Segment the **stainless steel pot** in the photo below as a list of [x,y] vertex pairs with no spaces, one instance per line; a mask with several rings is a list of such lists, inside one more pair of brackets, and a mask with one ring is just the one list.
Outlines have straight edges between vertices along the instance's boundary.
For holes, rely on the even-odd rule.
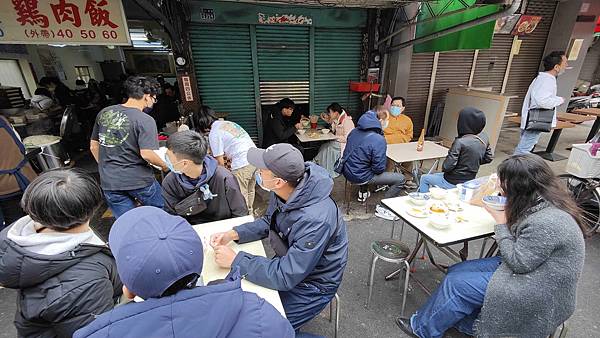
[[40,148],[42,151],[35,156],[35,160],[42,171],[46,171],[52,169],[69,166],[71,161],[69,156],[62,145],[60,137],[55,137],[52,141],[45,143],[37,143],[27,142],[29,138],[25,138],[24,142],[28,148]]

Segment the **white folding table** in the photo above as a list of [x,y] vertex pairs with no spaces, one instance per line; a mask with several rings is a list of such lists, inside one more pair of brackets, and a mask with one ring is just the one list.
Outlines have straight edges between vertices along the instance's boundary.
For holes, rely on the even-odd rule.
[[297,132],[295,134],[301,143],[320,142],[330,141],[335,140],[337,139],[335,135],[331,132],[324,134],[320,130],[316,130],[306,129],[306,131],[302,134],[301,134]]
[[[196,225],[192,226],[202,240],[204,249],[204,259],[202,277],[205,284],[211,281],[224,278],[229,273],[229,269],[219,267],[215,261],[214,251],[210,245],[210,236],[215,233],[228,231],[234,227],[254,220],[253,216],[246,216]],[[285,313],[278,291],[266,288],[255,284],[243,278],[241,286],[244,291],[256,293],[259,296],[271,304],[285,317]],[[259,256],[266,256],[264,248],[260,240],[243,244],[237,244],[232,241],[229,245],[236,253],[242,251]]]
[[[446,201],[459,203],[463,210],[459,212],[450,212],[449,216],[451,223],[447,229],[437,229],[431,225],[428,218],[419,218],[411,216],[408,212],[411,208],[415,207],[410,201],[410,197],[406,196],[384,199],[381,202],[404,222],[417,231],[419,238],[414,249],[407,259],[411,264],[420,249],[424,246],[427,251],[432,264],[444,271],[446,269],[435,262],[428,245],[430,243],[451,259],[457,262],[467,259],[468,249],[468,242],[491,237],[494,233],[495,222],[492,216],[481,207],[469,204],[465,202],[459,201],[456,188],[448,191]],[[458,253],[448,246],[460,243],[464,243],[465,247]],[[466,221],[458,223],[454,221],[456,214],[460,214]],[[399,270],[386,277],[386,281],[394,277],[401,271]],[[480,253],[482,257],[485,249],[485,243]],[[491,253],[495,246],[487,253]]]
[[417,142],[393,144],[388,144],[386,154],[388,158],[397,164],[408,162],[412,162],[412,173],[416,184],[419,185],[419,167],[421,162],[425,160],[436,160],[434,164],[429,171],[430,172],[436,167],[440,158],[445,158],[448,154],[448,149],[431,141],[425,141],[424,146],[422,151],[417,151]]

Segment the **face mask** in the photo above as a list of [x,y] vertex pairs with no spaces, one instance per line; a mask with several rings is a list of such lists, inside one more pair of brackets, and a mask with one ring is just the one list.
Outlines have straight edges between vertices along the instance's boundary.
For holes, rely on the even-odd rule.
[[[260,172],[257,171],[255,177],[256,182],[259,187],[260,187],[264,190],[268,192],[272,191],[272,189],[267,188],[263,185],[263,181],[264,182],[260,173]],[[276,179],[271,179],[274,180]]]
[[[174,164],[170,161],[169,157],[165,155],[164,159],[166,164],[167,164],[168,169],[172,172],[176,174],[182,174],[182,171],[175,170],[174,168]],[[176,163],[180,163],[182,161],[180,161]]]
[[402,109],[400,107],[396,106],[392,106],[390,110],[390,112],[393,116],[397,117],[398,116],[402,113]]
[[382,122],[381,121],[382,129],[386,129],[387,128],[389,124],[389,120],[386,120]]
[[562,68],[564,69],[562,69],[558,72],[558,76],[560,76],[564,74],[566,70],[567,69]]

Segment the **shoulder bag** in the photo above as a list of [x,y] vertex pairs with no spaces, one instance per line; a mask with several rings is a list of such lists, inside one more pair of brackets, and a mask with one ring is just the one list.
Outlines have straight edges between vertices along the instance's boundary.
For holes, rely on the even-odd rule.
[[[550,132],[552,129],[552,124],[554,117],[555,109],[534,108],[529,108],[528,113],[527,120],[525,126],[525,130],[529,131]],[[531,106],[531,96],[530,94],[529,103]]]

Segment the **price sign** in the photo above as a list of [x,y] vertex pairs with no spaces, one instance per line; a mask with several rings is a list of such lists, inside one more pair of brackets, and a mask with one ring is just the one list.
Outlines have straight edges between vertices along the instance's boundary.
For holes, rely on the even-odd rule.
[[131,43],[121,0],[1,0],[0,5],[0,43],[27,44],[56,44],[79,45],[130,45]]

